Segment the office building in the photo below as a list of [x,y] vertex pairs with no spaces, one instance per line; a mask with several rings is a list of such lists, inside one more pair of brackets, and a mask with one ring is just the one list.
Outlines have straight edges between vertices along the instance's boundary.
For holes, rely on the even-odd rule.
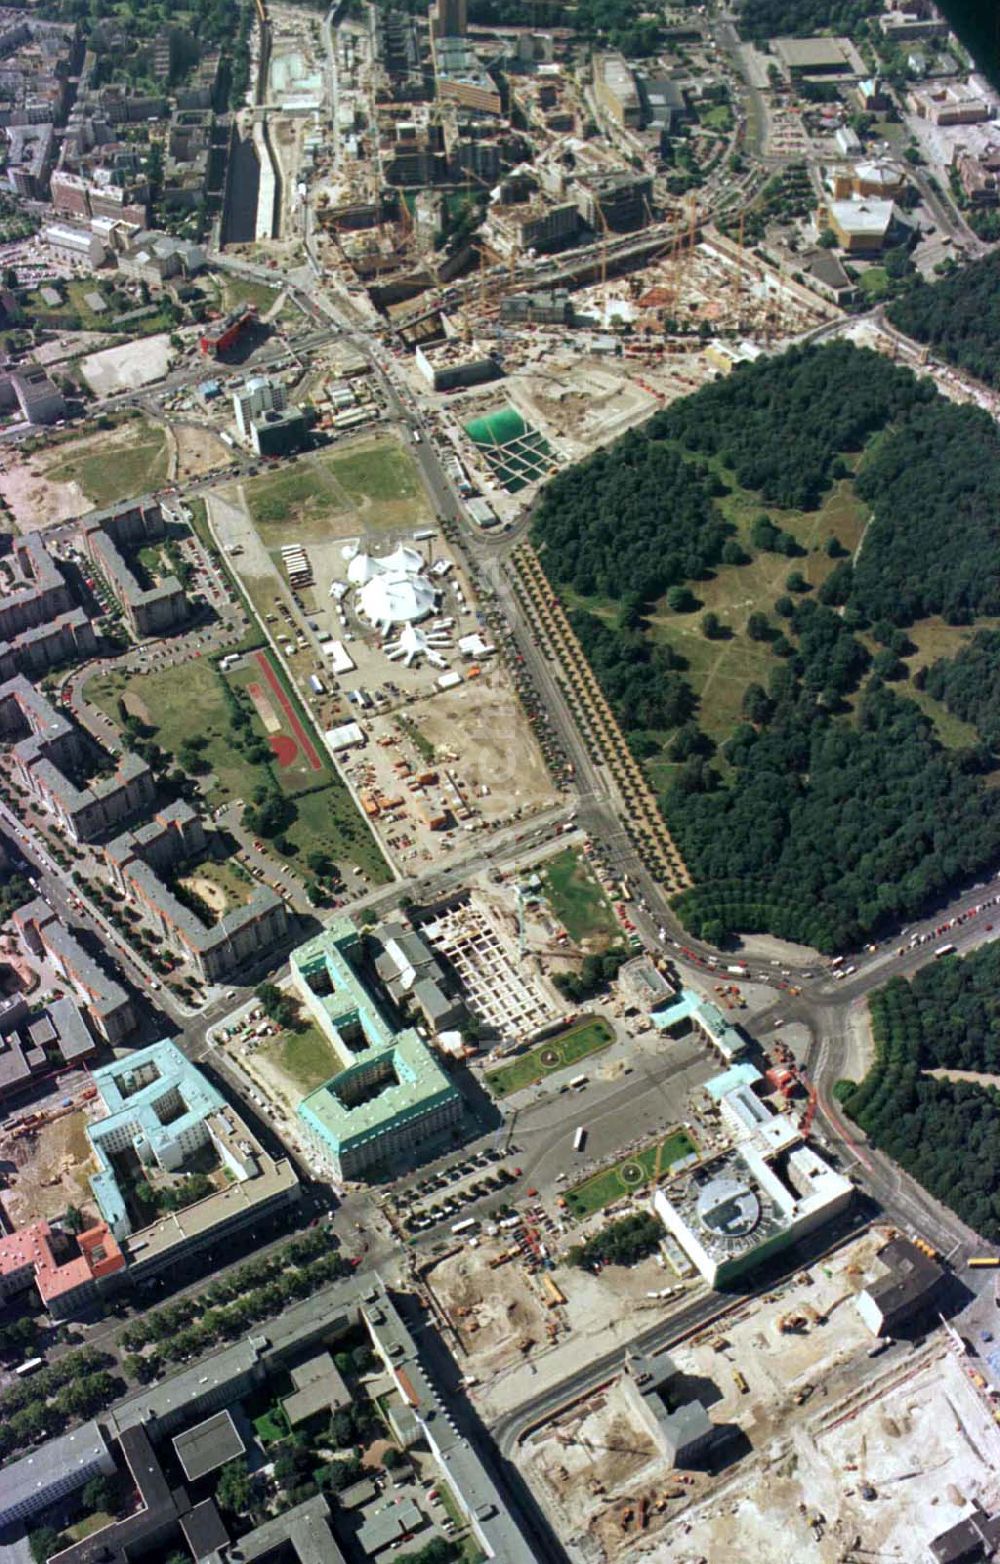
[[943,1282],[944,1272],[938,1263],[906,1238],[898,1237],[885,1244],[877,1253],[878,1275],[856,1297],[856,1307],[863,1321],[876,1336],[891,1336],[912,1317],[930,1307]]
[[642,122],[642,102],[635,76],[622,55],[616,51],[595,56],[593,67],[594,96],[598,104],[617,125],[628,129],[640,129]]
[[[306,442],[308,435],[305,415],[297,408],[264,412],[252,420],[250,427],[250,442],[254,453],[265,458],[286,456],[302,449]],[[361,421],[369,415],[363,411]]]
[[264,376],[251,376],[242,387],[233,392],[232,400],[235,423],[240,438],[246,442],[250,442],[252,422],[265,413],[284,410],[287,405],[285,387],[280,380]]
[[66,417],[67,409],[64,397],[44,369],[33,365],[11,373],[10,379],[22,416],[28,422],[35,425],[46,425],[58,422]]
[[432,36],[436,38],[461,38],[467,34],[467,0],[436,0],[430,14]]
[[77,1492],[95,1476],[113,1476],[115,1463],[102,1430],[96,1421],[89,1421],[69,1433],[50,1440],[33,1453],[5,1467],[0,1485],[0,1528],[36,1516],[65,1496]]
[[341,1178],[355,1178],[375,1168],[401,1164],[421,1154],[430,1144],[443,1141],[462,1119],[461,1097],[414,1028],[397,1029],[387,1018],[376,990],[377,974],[364,972],[364,946],[351,920],[339,917],[326,931],[291,953],[293,983],[311,1017],[330,1043],[342,1065],[341,1071],[302,1101],[297,1114],[318,1151]]
[[433,43],[433,53],[438,99],[456,103],[462,108],[482,114],[497,116],[501,115],[503,104],[499,86],[477,55],[463,37],[438,37]]
[[627,1351],[620,1382],[631,1410],[655,1442],[661,1454],[672,1467],[687,1467],[701,1458],[715,1439],[717,1431],[701,1402],[683,1394],[676,1385],[681,1371],[669,1355],[646,1356]]
[[[166,1040],[92,1072],[105,1115],[87,1126],[87,1136],[99,1168],[89,1181],[104,1221],[121,1247],[132,1281],[144,1281],[199,1251],[213,1249],[230,1236],[300,1199],[298,1179],[287,1159],[276,1160],[264,1151],[237,1113],[174,1044]],[[131,1191],[136,1166],[145,1170],[147,1180],[154,1183],[159,1175],[184,1172],[193,1159],[205,1160],[206,1154],[220,1169],[215,1190],[195,1202],[147,1222]]]

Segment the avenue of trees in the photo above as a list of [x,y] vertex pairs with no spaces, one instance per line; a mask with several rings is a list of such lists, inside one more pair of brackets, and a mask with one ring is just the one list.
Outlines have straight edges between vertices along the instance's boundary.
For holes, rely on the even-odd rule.
[[945,704],[951,713],[974,726],[986,744],[995,751],[1000,747],[1000,631],[986,630],[977,632],[954,657],[940,659],[926,669],[920,681],[928,693]]
[[900,331],[931,347],[937,355],[994,387],[1000,384],[1000,365],[997,360],[996,343],[1000,334],[1000,253],[995,251],[932,283],[917,283],[888,307],[888,317]]
[[910,983],[899,977],[871,996],[870,1005],[877,1057],[864,1080],[850,1091],[843,1086],[838,1093],[845,1108],[875,1143],[988,1241],[1000,1243],[1000,1196],[994,1175],[1000,1153],[1000,1092],[972,1082],[932,1078],[927,1072],[934,1069],[970,1070],[994,1073],[1000,1069],[1000,947],[990,943],[964,959],[949,958],[921,969]]

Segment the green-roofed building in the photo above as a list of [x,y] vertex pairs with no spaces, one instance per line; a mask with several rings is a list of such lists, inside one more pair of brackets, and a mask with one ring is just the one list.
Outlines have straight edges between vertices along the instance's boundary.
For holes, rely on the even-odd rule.
[[379,1168],[411,1160],[461,1120],[461,1096],[414,1028],[394,1029],[363,972],[362,938],[349,919],[339,918],[321,934],[292,952],[291,967],[296,988],[309,1013],[345,1067],[303,1100],[296,1112],[320,1153],[342,1178],[357,1178]]

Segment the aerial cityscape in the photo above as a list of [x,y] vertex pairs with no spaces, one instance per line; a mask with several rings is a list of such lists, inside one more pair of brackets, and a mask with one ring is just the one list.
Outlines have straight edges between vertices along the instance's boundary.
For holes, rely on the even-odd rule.
[[973,1564],[1000,1558],[1000,38],[990,0],[333,0],[25,0],[0,15],[0,1564],[485,1564]]

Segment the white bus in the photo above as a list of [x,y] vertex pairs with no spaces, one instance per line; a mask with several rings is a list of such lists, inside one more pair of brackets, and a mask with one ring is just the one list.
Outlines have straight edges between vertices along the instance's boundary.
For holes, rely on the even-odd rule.
[[576,1129],[573,1146],[574,1151],[578,1152],[583,1149],[587,1135],[587,1131],[585,1127],[581,1126]]
[[934,953],[935,959],[939,959],[947,956],[956,953],[956,947],[954,943],[947,943],[936,949]]
[[37,1356],[27,1360],[16,1368],[14,1372],[18,1376],[25,1377],[33,1373],[38,1369],[43,1366],[44,1360],[41,1356]]
[[572,1079],[569,1083],[570,1089],[577,1090],[582,1088],[588,1083],[588,1077],[584,1073]]
[[451,1232],[456,1235],[469,1232],[478,1227],[479,1224],[477,1219],[473,1217],[469,1217],[455,1223],[451,1228]]

